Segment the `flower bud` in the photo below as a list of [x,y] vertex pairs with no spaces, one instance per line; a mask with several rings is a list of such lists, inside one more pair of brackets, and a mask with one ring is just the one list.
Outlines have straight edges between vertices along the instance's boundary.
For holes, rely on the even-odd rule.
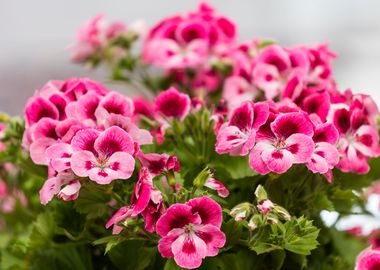
[[257,207],[262,214],[266,215],[274,209],[274,204],[268,199],[263,199],[265,200],[261,200],[257,206]]
[[238,205],[233,208],[230,213],[231,216],[234,217],[235,221],[239,221],[243,220],[248,217],[251,213],[251,204],[250,204],[246,202]]

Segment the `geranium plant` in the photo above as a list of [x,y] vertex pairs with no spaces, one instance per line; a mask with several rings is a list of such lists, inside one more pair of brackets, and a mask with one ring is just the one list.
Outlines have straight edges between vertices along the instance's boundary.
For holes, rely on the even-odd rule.
[[[246,42],[238,41],[236,24],[204,2],[195,10],[166,18],[146,30],[141,22],[130,23],[107,22],[101,14],[83,25],[70,48],[74,62],[93,68],[100,66],[110,69],[111,79],[125,84],[126,89],[138,94],[128,97],[88,78],[71,78],[61,81],[49,81],[27,101],[23,120],[2,115],[0,129],[0,149],[1,269],[306,269],[374,269],[380,265],[380,252],[377,231],[362,233],[360,226],[342,231],[336,225],[341,219],[356,214],[370,214],[365,205],[370,194],[379,194],[376,184],[368,189],[380,176],[380,153],[376,102],[369,96],[340,90],[333,76],[331,61],[336,57],[325,44],[283,47],[270,40],[255,38]],[[324,218],[328,212],[337,216],[331,224]]]

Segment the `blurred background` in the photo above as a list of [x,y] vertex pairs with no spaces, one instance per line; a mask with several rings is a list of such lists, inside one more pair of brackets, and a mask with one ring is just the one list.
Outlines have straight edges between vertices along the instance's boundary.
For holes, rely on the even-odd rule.
[[[15,0],[0,0],[0,110],[14,115],[21,114],[26,100],[49,79],[65,79],[71,76],[88,76],[101,82],[107,79],[103,70],[90,71],[69,62],[70,53],[63,49],[74,40],[77,29],[85,21],[97,14],[102,13],[110,20],[116,19],[128,22],[143,18],[149,26],[168,15],[195,8],[199,1],[157,0],[111,0],[107,1],[101,0],[35,0],[31,1]],[[261,1],[257,0],[209,0],[210,3],[237,23],[241,40],[249,39],[254,36],[272,38],[284,45],[299,43],[313,44],[319,42],[329,42],[331,49],[339,55],[334,65],[334,73],[340,89],[352,88],[354,92],[370,93],[380,105],[380,1],[376,0],[314,0],[288,0],[284,1],[270,0]]]

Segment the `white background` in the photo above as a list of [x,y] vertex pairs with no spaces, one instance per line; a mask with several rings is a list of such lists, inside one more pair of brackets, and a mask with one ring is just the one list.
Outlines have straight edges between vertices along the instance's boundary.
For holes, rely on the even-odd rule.
[[[197,7],[198,1],[181,0],[33,0],[0,0],[0,110],[13,114],[20,114],[27,99],[34,91],[50,79],[64,79],[70,76],[88,76],[102,81],[106,78],[102,71],[90,72],[69,62],[69,54],[62,49],[72,41],[80,24],[99,13],[105,13],[110,20],[119,19],[127,22],[142,18],[150,25],[167,15]],[[237,23],[241,40],[245,40],[255,36],[274,38],[283,45],[302,43],[312,44],[321,41],[329,41],[331,48],[340,55],[334,64],[336,77],[340,90],[350,87],[356,92],[370,93],[380,105],[380,1],[374,0],[280,0],[215,0],[210,2]]]

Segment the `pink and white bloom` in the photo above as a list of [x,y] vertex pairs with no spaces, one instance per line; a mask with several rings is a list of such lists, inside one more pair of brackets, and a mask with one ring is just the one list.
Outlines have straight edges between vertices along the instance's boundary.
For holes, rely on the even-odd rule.
[[208,178],[205,183],[204,186],[205,186],[216,191],[220,197],[225,198],[229,196],[229,190],[225,187],[223,183],[213,178]]
[[134,154],[135,148],[134,142],[128,133],[115,125],[102,132],[100,132],[94,129],[87,129],[79,131],[74,137],[71,144],[74,151],[71,160],[71,166],[76,175],[83,177],[88,177],[99,184],[108,184],[117,179],[127,179],[131,176],[134,169],[135,161],[132,155]]
[[379,249],[375,249],[367,248],[359,254],[356,260],[355,270],[374,270],[379,268],[380,266],[380,251]]
[[186,117],[190,110],[191,106],[191,101],[189,96],[185,94],[179,92],[173,86],[165,91],[160,93],[156,98],[154,105],[154,111],[160,115],[166,118],[174,118],[182,120]]
[[189,269],[193,269],[198,268],[201,264],[203,259],[208,256],[216,256],[220,248],[224,246],[226,239],[225,235],[220,229],[222,221],[222,209],[218,204],[208,197],[199,197],[191,200],[184,204],[173,204],[168,209],[160,218],[157,223],[156,232],[162,237],[158,244],[159,251],[163,257],[168,258],[174,257],[175,262],[181,267]]
[[[46,180],[43,186],[39,191],[41,204],[46,205],[50,201],[51,201],[54,196],[58,194],[58,197],[62,199],[67,201],[71,200],[75,200],[78,196],[81,185],[80,184],[77,176],[70,170],[59,172],[53,176]],[[61,187],[66,186],[63,188]]]
[[103,97],[99,104],[100,105],[96,108],[95,115],[98,121],[98,122],[103,123],[109,114],[113,114],[120,115],[128,117],[132,117],[133,115],[134,109],[134,105],[132,100],[116,92],[110,92],[104,97]]
[[243,156],[248,154],[255,144],[256,131],[267,121],[269,113],[269,107],[267,103],[261,103],[246,102],[233,110],[229,121],[226,125],[221,127],[217,135],[216,148],[216,152],[220,154],[229,153],[232,155],[239,155]]
[[228,101],[229,108],[233,109],[241,104],[246,101],[253,101],[258,91],[255,87],[248,82],[245,78],[238,76],[232,76],[227,78],[224,84],[223,93],[223,99]]
[[[317,173],[326,174],[334,168],[338,164],[339,160],[339,153],[336,147],[337,142],[339,137],[338,131],[332,123],[326,123],[322,124],[320,123],[315,126],[313,139],[315,143],[315,147],[314,151],[310,160],[306,165],[313,173]],[[329,177],[326,178],[329,180]]]
[[335,111],[333,120],[335,127],[339,130],[340,138],[338,144],[338,149],[342,157],[337,167],[344,172],[367,173],[369,170],[368,159],[372,157],[376,157],[380,155],[379,142],[379,135],[376,127],[372,125],[368,118],[364,113],[363,110],[358,109],[348,110],[343,108]]
[[312,139],[313,133],[313,127],[310,121],[303,113],[293,112],[278,115],[273,122],[269,123],[261,128],[258,132],[257,137],[257,143],[250,153],[249,160],[249,164],[254,170],[261,174],[266,174],[272,171],[279,174],[286,172],[293,164],[298,164],[307,163],[310,159],[314,150],[314,143]]

